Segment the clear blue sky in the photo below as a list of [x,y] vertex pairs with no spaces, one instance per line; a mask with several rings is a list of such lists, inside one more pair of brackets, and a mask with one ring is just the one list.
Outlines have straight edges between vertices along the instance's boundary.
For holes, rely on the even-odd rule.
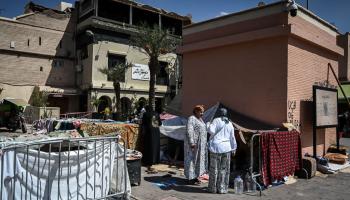
[[[192,14],[194,22],[197,22],[213,18],[222,14],[235,12],[255,7],[259,1],[263,1],[266,3],[271,3],[279,0],[136,0],[138,2],[178,13],[183,15]],[[342,33],[346,32],[350,32],[350,0],[309,0],[309,9],[314,13],[330,23],[334,23]],[[30,0],[0,0],[0,7],[1,11],[0,16],[9,17],[11,18],[18,15],[22,14],[24,6]],[[53,7],[58,4],[61,0],[33,0],[33,2],[49,7]],[[306,7],[306,0],[296,0],[297,3],[305,7]],[[73,3],[75,0],[64,0],[67,2]]]

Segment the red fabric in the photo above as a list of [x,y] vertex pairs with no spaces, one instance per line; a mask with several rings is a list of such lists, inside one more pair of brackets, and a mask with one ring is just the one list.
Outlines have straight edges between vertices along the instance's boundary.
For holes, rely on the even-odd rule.
[[295,171],[301,169],[301,148],[300,133],[296,131],[292,131],[290,132],[272,132],[262,133],[260,141],[262,149],[262,174],[263,182],[265,186],[270,185],[272,181],[277,180],[281,180],[283,177],[294,174]]
[[176,118],[177,116],[167,113],[164,113],[160,114],[160,119],[162,120],[166,120]]

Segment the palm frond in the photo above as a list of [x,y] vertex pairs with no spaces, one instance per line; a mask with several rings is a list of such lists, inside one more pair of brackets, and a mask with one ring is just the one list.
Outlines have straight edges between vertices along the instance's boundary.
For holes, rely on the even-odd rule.
[[180,42],[180,41],[176,39],[169,36],[169,32],[166,30],[162,29],[157,25],[153,25],[153,27],[150,26],[145,23],[142,23],[138,28],[138,33],[137,33],[131,37],[131,45],[132,45],[142,51],[145,51],[149,57],[157,57],[157,58],[161,55],[163,55],[174,51]]
[[131,64],[129,63],[120,63],[111,68],[106,67],[97,69],[102,73],[106,75],[114,82],[119,82],[123,81],[125,74],[126,70],[131,67]]

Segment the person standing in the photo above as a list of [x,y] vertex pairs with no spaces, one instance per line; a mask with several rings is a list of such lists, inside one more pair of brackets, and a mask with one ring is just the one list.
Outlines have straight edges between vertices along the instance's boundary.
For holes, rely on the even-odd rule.
[[204,110],[204,107],[201,105],[196,105],[193,110],[193,115],[189,117],[187,127],[187,133],[184,140],[184,173],[190,184],[200,184],[198,177],[207,172],[207,133],[206,126],[202,118]]
[[160,135],[159,128],[160,120],[158,116],[153,112],[151,110],[150,106],[146,106],[145,110],[147,111],[143,113],[142,124],[142,131],[144,144],[144,148],[142,162],[143,160],[144,165],[146,165],[148,169],[148,172],[151,173],[156,172],[155,170],[151,168],[152,165],[157,164],[159,163],[160,159]]
[[212,123],[208,123],[208,131],[210,135],[209,142],[208,141],[210,156],[209,181],[208,190],[213,193],[218,193],[223,194],[228,192],[229,179],[230,173],[230,167],[231,153],[235,154],[237,147],[236,140],[234,134],[234,128],[232,124],[227,117],[227,111],[224,107],[219,110],[219,117],[215,118]]

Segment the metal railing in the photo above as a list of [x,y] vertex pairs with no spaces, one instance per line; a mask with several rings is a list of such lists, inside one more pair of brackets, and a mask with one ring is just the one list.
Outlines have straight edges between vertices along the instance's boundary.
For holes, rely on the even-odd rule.
[[79,119],[82,118],[91,118],[92,116],[92,112],[72,112],[74,113],[70,113],[60,114],[60,119],[75,118]]
[[[110,199],[118,197],[128,199],[127,178],[126,151],[125,141],[119,136],[115,137],[106,137],[63,139],[55,139],[44,141],[20,143],[9,143],[3,146],[0,150],[0,170],[1,175],[0,184],[0,200],[15,199],[49,199],[68,200],[75,199],[79,200],[92,199]],[[118,165],[124,164],[122,171],[118,170]],[[123,187],[118,190],[118,184]],[[122,148],[119,143],[124,144]],[[116,188],[112,188],[113,183]]]
[[[261,149],[260,138],[261,134],[259,133],[252,135],[250,146],[250,166],[249,171],[251,175],[251,177],[254,182],[259,189],[259,196],[261,196],[262,188],[262,186],[258,183],[257,178],[261,176],[261,169],[262,165],[261,158]],[[254,171],[254,139],[257,138],[258,138],[258,172]]]
[[[249,172],[254,182],[259,189],[259,194],[261,197],[262,193],[262,187],[257,180],[260,177],[262,177],[262,172],[261,174],[262,169],[262,165],[263,165],[262,161],[261,150],[261,141],[260,143],[261,137],[261,133],[257,133],[253,135],[250,142],[250,165]],[[258,138],[258,164],[257,169],[256,169],[254,161],[254,148],[255,144],[253,139]],[[306,177],[308,177],[308,173],[307,173],[306,169],[302,168],[301,169],[306,175]]]

